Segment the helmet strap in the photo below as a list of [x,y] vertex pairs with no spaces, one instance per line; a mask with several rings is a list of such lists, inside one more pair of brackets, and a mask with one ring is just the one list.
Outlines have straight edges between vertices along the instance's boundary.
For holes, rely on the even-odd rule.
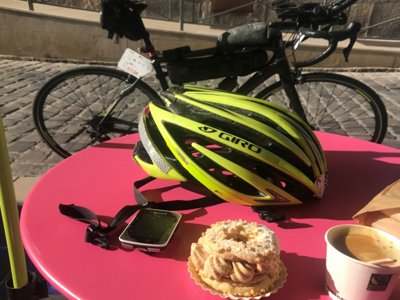
[[[124,222],[135,213],[141,209],[148,208],[152,208],[166,210],[188,210],[207,207],[226,202],[213,194],[197,199],[188,201],[184,200],[177,200],[162,202],[149,201],[138,189],[156,179],[153,177],[147,177],[134,183],[134,193],[137,204],[124,206],[106,227],[103,227],[97,215],[93,212],[90,209],[72,204],[67,205],[63,204],[58,205],[60,213],[70,218],[90,225],[86,228],[85,242],[95,245],[108,250],[115,250],[117,247],[110,247],[110,239],[109,235],[113,230]],[[255,206],[251,208],[259,214],[260,218],[268,222],[274,222],[284,220],[286,216],[274,212],[271,207],[259,206]]]

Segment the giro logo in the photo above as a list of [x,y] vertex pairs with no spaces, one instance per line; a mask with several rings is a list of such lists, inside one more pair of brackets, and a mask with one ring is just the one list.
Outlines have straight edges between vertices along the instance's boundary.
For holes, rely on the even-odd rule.
[[199,127],[200,130],[207,133],[212,133],[217,132],[217,130],[209,127],[203,126],[205,127]]
[[219,137],[226,140],[231,142],[237,144],[241,145],[243,148],[246,148],[256,153],[260,153],[261,152],[261,148],[257,146],[239,138],[222,132],[220,132]]
[[204,126],[205,127],[199,127],[200,130],[207,133],[214,133],[219,132],[218,137],[222,139],[243,147],[255,153],[260,153],[262,149],[259,147],[247,141],[235,136],[219,131],[215,129]]

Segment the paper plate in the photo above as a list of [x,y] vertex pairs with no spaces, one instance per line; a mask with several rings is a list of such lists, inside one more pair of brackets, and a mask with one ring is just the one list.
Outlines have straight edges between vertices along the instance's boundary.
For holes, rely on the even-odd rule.
[[216,290],[207,284],[202,280],[192,262],[189,256],[188,265],[188,270],[192,279],[194,279],[196,284],[200,285],[204,290],[208,290],[211,294],[220,296],[223,298],[229,298],[235,300],[251,300],[260,299],[263,297],[269,297],[273,293],[277,292],[277,290],[281,288],[286,281],[287,274],[287,270],[283,262],[279,262],[282,269],[277,280],[275,282],[272,288],[266,293],[259,296],[253,297],[239,297],[227,294],[224,294]]

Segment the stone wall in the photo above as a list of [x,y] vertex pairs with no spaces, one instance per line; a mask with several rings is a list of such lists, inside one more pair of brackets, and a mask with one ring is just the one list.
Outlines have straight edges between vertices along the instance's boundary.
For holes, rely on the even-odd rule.
[[[213,11],[213,7],[216,7],[216,3],[234,3],[241,4],[251,2],[251,0],[185,0],[184,16],[185,22],[192,23],[198,22],[215,26],[230,27],[256,21],[273,21],[276,19],[274,11],[271,9],[270,4],[273,0],[260,1],[245,8],[250,8],[251,12],[237,11],[222,15],[210,17],[220,12]],[[359,0],[349,9],[349,20],[354,20],[362,23],[363,29],[400,16],[400,0]],[[142,13],[143,17],[179,21],[180,15],[180,0],[147,0],[148,8]],[[392,22],[374,27],[367,30],[363,30],[360,36],[368,37],[391,38],[400,38],[400,19]],[[52,4],[94,10],[99,10],[99,0],[34,0],[34,2]],[[309,2],[329,3],[333,0],[292,0],[292,2],[298,4]]]

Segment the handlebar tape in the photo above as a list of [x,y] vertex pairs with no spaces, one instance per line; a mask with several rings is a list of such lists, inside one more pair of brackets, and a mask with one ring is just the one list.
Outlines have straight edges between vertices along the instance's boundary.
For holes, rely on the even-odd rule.
[[329,56],[336,50],[338,41],[342,41],[355,36],[359,32],[361,28],[361,24],[358,22],[353,22],[345,29],[331,32],[323,31],[313,31],[309,29],[301,28],[300,31],[302,33],[307,37],[316,38],[321,38],[329,40],[329,45],[327,49],[323,52],[315,57],[305,61],[299,62],[293,62],[293,66],[296,68],[300,68],[313,65],[322,61]]
[[329,43],[329,47],[323,52],[316,56],[310,59],[300,62],[294,62],[292,63],[295,68],[300,68],[310,66],[318,63],[322,61],[329,56],[336,50],[337,46],[337,42],[335,41],[330,41]]
[[323,39],[336,41],[336,42],[345,40],[358,33],[361,29],[361,24],[358,22],[351,22],[346,29],[335,31],[330,32],[326,31],[318,31],[312,30],[308,28],[300,28],[299,32],[305,35],[305,37],[317,38],[321,38]]

